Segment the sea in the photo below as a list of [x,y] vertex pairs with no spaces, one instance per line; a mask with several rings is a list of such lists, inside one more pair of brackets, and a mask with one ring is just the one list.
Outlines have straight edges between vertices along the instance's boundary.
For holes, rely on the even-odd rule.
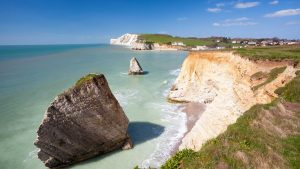
[[[130,150],[117,150],[68,167],[74,169],[132,169],[136,166],[143,168],[153,167],[157,168],[167,160],[176,147],[186,131],[186,114],[179,109],[178,105],[169,103],[166,98],[169,90],[180,71],[181,64],[188,53],[181,51],[134,51],[126,47],[103,44],[85,44],[83,45],[18,45],[0,46],[0,165],[0,169],[42,169],[46,168],[37,156],[38,149],[33,144],[37,136],[36,132],[43,118],[45,111],[56,96],[73,85],[81,77],[89,73],[100,73],[104,74],[113,93],[119,102],[130,121],[128,131],[134,143],[134,148]],[[135,76],[127,75],[131,57],[136,57],[147,74]]]

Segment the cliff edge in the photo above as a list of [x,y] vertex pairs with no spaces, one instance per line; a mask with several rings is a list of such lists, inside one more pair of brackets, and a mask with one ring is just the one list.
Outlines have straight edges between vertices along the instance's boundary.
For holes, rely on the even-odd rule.
[[295,69],[291,66],[287,65],[286,69],[273,80],[267,84],[262,86],[256,90],[253,90],[254,82],[250,80],[252,75],[259,71],[269,72],[271,68],[262,66],[241,57],[230,52],[224,52],[210,51],[208,52],[192,52],[188,55],[183,64],[179,75],[171,89],[168,98],[169,100],[177,102],[200,102],[206,104],[206,108],[190,131],[184,137],[180,146],[180,149],[188,148],[196,150],[199,150],[204,143],[208,140],[214,138],[225,131],[228,125],[233,124],[236,120],[239,117],[252,106],[258,103],[268,103],[278,96],[274,92],[277,88],[283,86],[295,77]]

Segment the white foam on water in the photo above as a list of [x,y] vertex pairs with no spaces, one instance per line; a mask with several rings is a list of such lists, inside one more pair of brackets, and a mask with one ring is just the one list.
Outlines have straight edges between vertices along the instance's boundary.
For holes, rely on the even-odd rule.
[[29,152],[27,156],[23,161],[24,162],[30,161],[31,160],[35,158],[39,158],[37,156],[37,154],[39,150],[40,149],[34,149],[33,151]]
[[138,167],[143,168],[148,168],[150,167],[159,168],[165,161],[171,157],[171,153],[176,147],[180,140],[184,135],[184,134],[187,130],[186,123],[187,118],[185,113],[180,111],[179,112],[178,105],[174,105],[166,103],[161,105],[153,103],[153,106],[158,107],[164,112],[163,116],[161,120],[166,123],[168,123],[168,124],[165,128],[164,132],[162,134],[156,141],[156,146],[154,151],[150,156],[148,159],[144,160],[140,166]]
[[122,106],[124,106],[128,104],[128,100],[131,99],[136,98],[136,94],[137,95],[139,91],[138,90],[122,89],[123,90],[118,90],[112,93],[114,94],[114,95],[121,105]]
[[169,74],[177,77],[180,73],[181,69],[173,69],[175,70],[171,70],[170,69]]
[[128,72],[121,72],[118,74],[122,77],[128,77]]

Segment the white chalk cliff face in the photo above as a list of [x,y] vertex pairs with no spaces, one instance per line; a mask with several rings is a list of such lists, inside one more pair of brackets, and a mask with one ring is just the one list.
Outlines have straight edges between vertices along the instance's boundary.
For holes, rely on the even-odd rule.
[[295,68],[288,66],[286,70],[273,81],[266,85],[256,91],[252,91],[253,84],[251,84],[250,76],[255,73],[265,69],[248,60],[229,52],[192,52],[185,60],[182,67],[181,72],[171,90],[167,98],[173,101],[196,102],[206,103],[206,108],[191,130],[184,137],[179,149],[190,148],[198,151],[206,141],[215,137],[222,133],[227,129],[228,125],[235,123],[236,119],[252,106],[258,103],[268,103],[277,96],[274,92],[278,87],[282,87],[292,79],[295,75]]
[[111,39],[110,42],[110,44],[117,45],[132,46],[133,44],[137,42],[138,36],[137,34],[131,34],[127,33],[125,34],[120,37],[115,39]]
[[138,36],[140,35],[136,34],[131,34],[127,33],[118,38],[112,39],[110,39],[110,44],[115,45],[120,45],[130,47],[131,49],[138,50],[177,50],[177,48],[172,47],[169,45],[161,45],[157,43],[147,43],[139,41]]

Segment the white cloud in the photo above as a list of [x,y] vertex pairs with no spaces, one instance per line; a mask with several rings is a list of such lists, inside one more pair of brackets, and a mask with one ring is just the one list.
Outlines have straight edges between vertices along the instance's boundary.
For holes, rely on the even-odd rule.
[[220,26],[224,27],[235,26],[248,26],[255,25],[258,23],[250,21],[252,19],[245,17],[240,17],[242,18],[231,19],[227,19],[221,22],[217,22],[213,23],[213,26],[219,27]]
[[292,9],[280,10],[273,13],[266,14],[265,17],[280,17],[289,16],[300,15],[300,8],[296,9]]
[[287,22],[286,25],[296,25],[300,24],[300,21],[289,21],[291,22]]
[[184,21],[188,19],[187,17],[181,17],[177,18],[177,21]]
[[208,12],[217,13],[222,11],[222,9],[220,8],[208,8],[207,10]]
[[273,0],[275,1],[272,1],[268,4],[272,5],[276,5],[280,2],[277,0]]
[[237,8],[241,9],[245,8],[249,8],[257,6],[261,3],[259,2],[238,2],[240,3],[236,3],[234,7]]

